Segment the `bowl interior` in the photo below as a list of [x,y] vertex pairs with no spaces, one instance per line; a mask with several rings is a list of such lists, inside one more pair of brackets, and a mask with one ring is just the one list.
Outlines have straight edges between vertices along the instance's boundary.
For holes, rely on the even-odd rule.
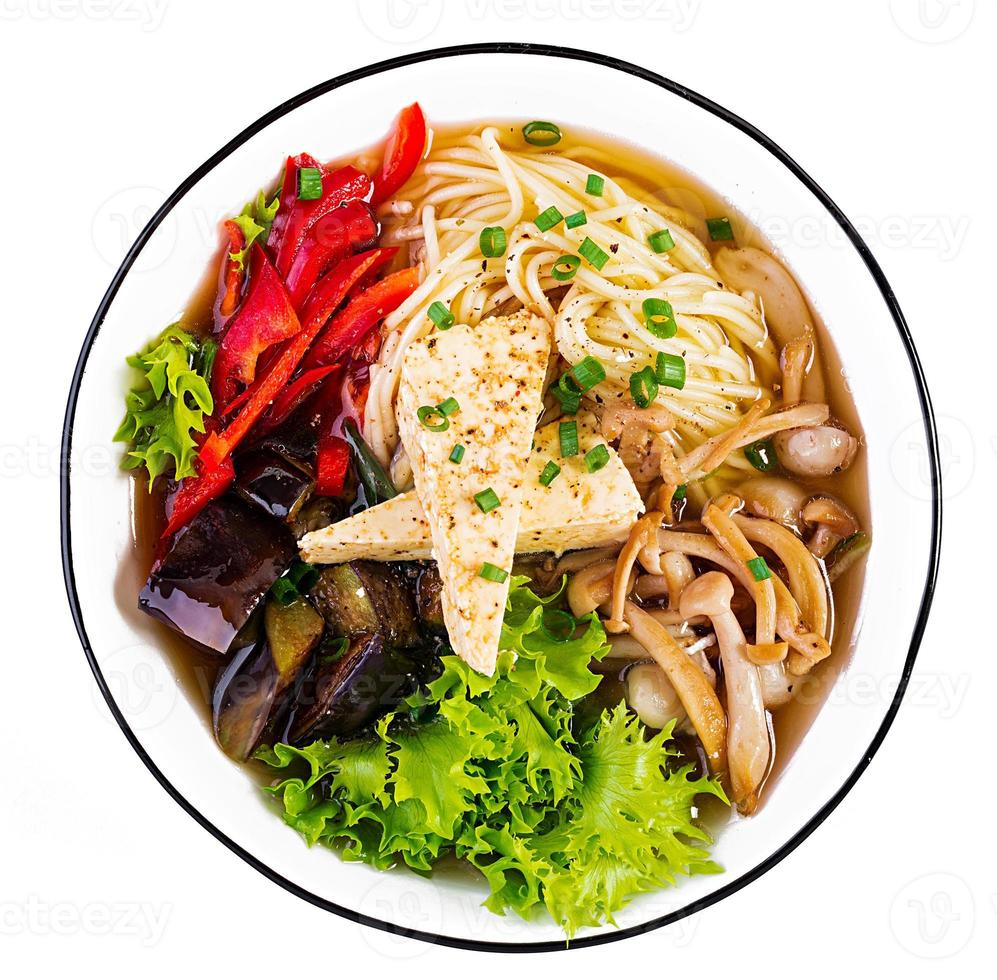
[[[304,150],[328,159],[377,142],[401,105],[418,98],[433,121],[546,117],[591,128],[659,154],[692,172],[747,216],[778,216],[790,230],[817,222],[838,230],[837,220],[819,196],[755,137],[672,89],[604,63],[523,52],[448,53],[389,66],[325,91],[293,107],[199,172],[145,241],[113,296],[89,348],[75,394],[66,529],[78,610],[93,659],[124,722],[161,775],[200,817],[271,873],[312,897],[371,920],[464,943],[564,943],[558,927],[493,916],[479,906],[486,892],[474,877],[447,873],[429,881],[404,872],[381,874],[320,848],[309,851],[269,808],[251,779],[216,750],[202,710],[180,685],[171,661],[162,651],[162,634],[134,610],[140,575],[132,544],[130,481],[112,465],[121,449],[110,442],[121,415],[126,379],[123,359],[181,312],[219,247],[218,224],[269,180],[286,154]],[[883,292],[858,251],[839,230],[821,240],[789,234],[777,244],[813,300],[833,338],[865,431],[874,545],[866,572],[860,634],[849,661],[764,808],[755,818],[728,826],[714,851],[725,872],[636,899],[618,917],[619,927],[639,927],[709,901],[777,859],[813,827],[875,746],[916,644],[922,595],[934,564],[932,452],[909,350]],[[585,99],[564,99],[569,91],[585,92]]]

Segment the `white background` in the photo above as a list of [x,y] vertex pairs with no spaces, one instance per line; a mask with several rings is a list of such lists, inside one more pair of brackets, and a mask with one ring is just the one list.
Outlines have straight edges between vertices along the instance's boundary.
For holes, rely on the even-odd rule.
[[[0,968],[6,976],[53,976],[98,970],[111,977],[217,973],[318,975],[399,968],[418,978],[468,970],[487,978],[525,967],[601,976],[613,971],[835,977],[844,969],[979,977],[997,954],[997,847],[993,844],[995,644],[991,628],[994,479],[997,433],[992,410],[994,193],[993,127],[995,0],[872,0],[859,4],[661,0],[344,0],[321,3],[195,2],[191,0],[0,0],[0,76],[3,130],[0,259],[3,286],[0,463],[5,558],[1,571],[5,634],[0,693]],[[128,245],[165,195],[219,146],[272,106],[329,76],[410,50],[477,40],[542,41],[599,50],[652,68],[740,113],[783,145],[859,226],[899,297],[924,361],[939,417],[947,512],[942,574],[928,630],[900,716],[863,779],[813,837],[762,879],[715,907],[649,936],[554,958],[524,961],[406,942],[339,920],[281,891],[224,849],[169,800],[123,739],[96,691],[71,623],[62,587],[58,542],[58,442],[69,379],[90,318]],[[135,324],[139,340],[158,325]],[[875,689],[847,693],[875,700]]]

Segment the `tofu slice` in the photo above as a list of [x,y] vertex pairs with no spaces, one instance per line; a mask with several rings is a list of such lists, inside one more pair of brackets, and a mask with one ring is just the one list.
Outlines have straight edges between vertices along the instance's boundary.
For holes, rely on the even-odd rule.
[[[558,554],[568,550],[601,547],[625,540],[632,526],[644,509],[639,493],[617,453],[609,446],[610,461],[600,470],[589,474],[584,463],[584,453],[605,441],[591,412],[578,416],[580,455],[566,460],[560,458],[557,422],[536,431],[533,450],[527,469],[520,522],[515,549],[517,554],[548,551]],[[363,558],[382,561],[426,560],[432,557],[431,527],[415,492],[411,491],[326,528],[304,535],[299,544],[303,561],[332,564]],[[548,488],[540,484],[539,476],[549,459],[558,463],[563,470]]]
[[[514,556],[533,437],[542,402],[542,388],[550,351],[550,328],[542,319],[524,311],[511,316],[488,318],[475,327],[459,324],[409,345],[403,361],[396,411],[401,438],[412,466],[415,490],[430,527],[433,549],[443,583],[442,608],[452,648],[473,668],[490,676],[494,671],[509,582],[493,582],[479,574],[486,563],[508,572]],[[460,403],[445,432],[430,431],[416,416],[420,406],[437,406],[449,397]],[[500,505],[486,514],[477,506],[475,495],[489,488],[499,497]],[[459,466],[448,459],[457,442],[466,448]]]

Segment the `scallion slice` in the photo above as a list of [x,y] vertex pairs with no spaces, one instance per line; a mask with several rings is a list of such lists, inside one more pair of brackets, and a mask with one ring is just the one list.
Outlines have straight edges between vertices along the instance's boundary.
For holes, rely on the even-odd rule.
[[439,407],[434,406],[424,405],[417,410],[417,416],[421,424],[430,431],[439,432],[445,431],[449,428],[450,424],[449,420],[444,413],[440,411]]
[[577,255],[572,254],[570,255],[562,255],[555,261],[552,267],[551,273],[554,279],[558,281],[563,282],[570,280],[574,277],[581,263],[581,258]]
[[747,561],[746,564],[756,582],[761,582],[771,578],[771,572],[763,556],[758,556]]
[[772,442],[767,438],[753,442],[744,448],[744,455],[754,468],[762,472],[770,472],[776,467],[778,462]]
[[488,258],[494,258],[502,256],[505,252],[507,244],[507,238],[505,230],[499,226],[490,226],[483,229],[479,236],[479,246],[483,255]]
[[571,229],[587,224],[587,215],[583,210],[569,215],[564,218],[566,228]]
[[629,381],[630,392],[635,405],[640,408],[647,408],[654,402],[658,394],[659,386],[653,369],[649,365],[631,375]]
[[442,416],[448,417],[453,415],[458,412],[460,407],[458,401],[451,396],[447,398],[436,407]]
[[568,375],[564,375],[556,383],[551,386],[550,390],[559,401],[563,414],[576,414],[580,408],[581,394],[572,383]]
[[589,174],[586,183],[586,193],[592,196],[602,197],[604,189],[604,178],[596,174]]
[[298,199],[306,201],[320,199],[323,193],[322,182],[322,173],[319,168],[309,167],[304,167],[299,170]]
[[551,206],[538,215],[534,222],[537,228],[542,232],[546,232],[553,228],[562,221],[564,217],[556,206]]
[[571,614],[564,610],[545,608],[542,613],[540,625],[542,631],[548,639],[554,642],[561,643],[567,642],[573,638],[577,627],[577,622]]
[[455,318],[451,311],[440,301],[434,301],[428,309],[427,314],[436,326],[441,330],[446,330],[452,327],[455,321]]
[[578,431],[577,422],[573,421],[561,422],[559,426],[559,434],[560,452],[562,457],[571,457],[577,455],[579,451]]
[[479,508],[483,513],[487,513],[495,509],[500,506],[501,501],[493,489],[489,487],[482,491],[474,495],[475,502]]
[[548,488],[561,471],[561,468],[553,461],[548,461],[540,475],[539,483]]
[[578,387],[581,392],[585,392],[606,380],[606,372],[604,366],[593,356],[589,355],[584,358],[567,373]]
[[658,383],[664,386],[679,389],[683,389],[686,381],[686,363],[682,356],[659,352],[656,357],[654,373]]
[[285,576],[275,580],[270,590],[272,595],[277,602],[285,606],[289,605],[299,597],[299,592],[296,586]]
[[479,576],[489,581],[499,583],[504,583],[508,577],[508,572],[489,562],[484,562],[479,572]]
[[459,443],[455,444],[449,456],[449,460],[455,464],[460,464],[463,458],[465,451],[465,447]]
[[687,492],[687,485],[684,484],[677,486],[672,496],[672,502],[680,501],[685,499]]
[[604,251],[593,241],[587,236],[583,241],[578,250],[579,254],[598,270],[601,270],[609,260],[609,254]]
[[712,241],[725,241],[734,240],[734,235],[733,228],[728,217],[724,217],[710,218],[706,219],[707,230]]
[[524,139],[531,145],[543,147],[552,146],[559,142],[562,137],[561,131],[557,125],[548,121],[535,120],[523,126],[522,131]]
[[669,229],[663,229],[653,233],[648,236],[648,241],[653,251],[659,254],[666,252],[674,248],[675,244]]
[[643,300],[642,309],[646,329],[655,337],[661,339],[669,339],[677,334],[677,325],[671,304],[665,300],[653,297]]
[[610,455],[607,446],[603,444],[599,444],[588,451],[585,456],[585,462],[588,472],[593,473],[603,468],[610,461]]

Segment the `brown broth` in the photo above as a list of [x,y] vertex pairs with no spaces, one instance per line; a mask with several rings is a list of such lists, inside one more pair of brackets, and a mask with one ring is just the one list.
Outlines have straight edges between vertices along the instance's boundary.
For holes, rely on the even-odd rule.
[[[725,201],[720,190],[713,190],[676,164],[626,142],[600,134],[573,128],[557,146],[557,153],[570,152],[575,159],[618,178],[626,178],[669,205],[684,209],[690,216],[689,227],[712,252],[725,243],[713,243],[706,232],[705,218],[726,215],[731,220],[737,245],[750,245],[771,252],[775,251],[759,230]],[[768,797],[850,657],[860,619],[864,566],[859,562],[834,586],[832,654],[795,689],[793,700],[773,714],[774,760],[762,800]],[[133,497],[135,548],[131,570],[120,575],[117,589],[120,606],[134,610],[134,599],[151,564],[154,547],[163,524],[163,493],[146,494],[144,486],[136,482]],[[210,730],[210,692],[222,658],[202,653],[166,627],[150,623],[180,682]],[[861,425],[847,386],[847,375],[825,327],[808,298],[819,346],[814,369],[823,372],[832,416],[841,422],[863,445]],[[855,512],[864,530],[869,531],[867,469],[863,451],[846,473],[825,480],[801,481],[809,490],[829,492],[842,499]],[[181,322],[186,329],[202,334],[210,331],[221,249],[192,296]],[[450,124],[434,127],[436,144],[481,128],[484,124]],[[369,171],[380,152],[375,147],[338,159],[337,163],[351,162]],[[493,124],[512,132],[516,150],[543,153],[518,137],[522,122],[507,121]],[[709,809],[708,820],[713,825],[723,822],[723,816]],[[771,387],[779,378],[762,376],[761,381]],[[805,297],[805,284],[799,283]]]

